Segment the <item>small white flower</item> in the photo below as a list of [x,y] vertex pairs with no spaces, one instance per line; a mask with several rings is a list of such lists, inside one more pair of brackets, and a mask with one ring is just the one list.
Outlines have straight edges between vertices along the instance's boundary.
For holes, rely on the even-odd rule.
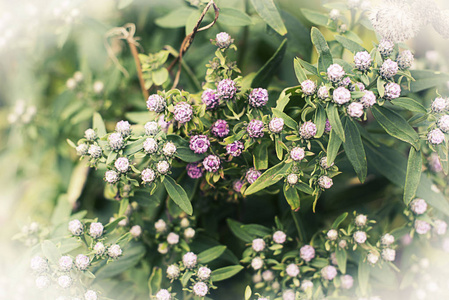
[[309,80],[306,80],[301,83],[301,87],[302,91],[305,95],[310,96],[314,94],[316,89],[316,85],[314,81],[307,79]]
[[418,215],[424,214],[426,212],[427,208],[427,204],[425,200],[420,198],[416,198],[410,203],[410,207],[413,212]]
[[183,259],[182,260],[184,265],[187,269],[191,269],[195,267],[197,263],[197,255],[196,255],[192,252],[187,252],[187,253],[183,255]]
[[350,275],[342,275],[341,277],[340,275],[341,287],[344,289],[351,289],[353,285],[354,281],[353,277]]
[[57,280],[59,286],[65,289],[69,288],[72,284],[72,282],[73,282],[71,277],[67,275],[61,275],[63,276],[59,276]]
[[290,156],[292,160],[300,162],[300,161],[304,159],[305,155],[305,151],[304,148],[298,147],[294,147],[290,152]]
[[68,225],[68,229],[72,234],[72,235],[76,236],[80,236],[83,232],[83,225],[79,220],[75,219],[75,220],[70,221]]
[[147,122],[144,127],[145,131],[145,134],[150,136],[154,136],[155,135],[159,132],[159,128],[158,123],[154,121],[149,121],[151,122]]
[[102,154],[102,150],[100,146],[96,145],[90,145],[88,150],[88,154],[93,158],[101,158]]
[[84,136],[85,134],[85,138],[90,141],[94,141],[97,137],[95,130],[94,130],[91,128],[90,128],[86,130]]
[[362,214],[360,214],[356,216],[355,221],[356,226],[361,227],[365,226],[367,222],[367,216]]
[[86,270],[90,264],[90,260],[88,256],[82,254],[78,254],[75,259],[75,263],[76,267],[80,270]]
[[66,87],[70,90],[74,90],[76,88],[77,84],[76,80],[72,78],[71,78],[67,80],[66,83]]
[[274,273],[270,270],[265,270],[262,274],[262,276],[263,280],[267,282],[275,280],[274,279]]
[[119,133],[124,137],[129,136],[132,130],[130,123],[127,121],[121,120],[116,124],[115,131]]
[[189,227],[190,228],[186,228],[184,231],[184,234],[185,238],[190,239],[194,238],[195,234],[195,230],[194,229]]
[[432,144],[437,145],[443,143],[445,139],[444,133],[438,128],[436,129],[434,129],[428,132],[427,137],[428,142]]
[[98,296],[96,292],[92,290],[87,290],[84,295],[84,299],[87,300],[97,300],[98,298]]
[[383,259],[386,261],[390,261],[391,262],[395,260],[396,252],[394,249],[388,248],[384,248],[386,249],[383,249],[381,254]]
[[156,222],[155,223],[155,228],[158,233],[162,233],[166,231],[167,227],[167,226],[166,222],[162,219],[160,219]]
[[424,221],[420,220],[416,220],[414,224],[414,227],[417,233],[421,235],[425,234],[429,232],[431,228],[430,224]]
[[393,235],[386,233],[388,234],[383,235],[381,239],[381,244],[387,246],[389,246],[394,243],[395,239]]
[[287,237],[285,233],[282,231],[276,231],[273,235],[273,240],[275,243],[282,244],[286,241],[286,237]]
[[359,118],[363,116],[364,112],[364,105],[361,103],[355,102],[348,104],[347,111],[348,115],[353,118]]
[[158,251],[160,254],[164,254],[168,253],[168,247],[167,243],[160,243],[158,246]]
[[440,118],[438,121],[438,125],[439,129],[445,133],[449,133],[449,115],[445,115],[441,117]]
[[103,243],[101,242],[97,242],[94,247],[94,250],[96,255],[100,256],[104,254],[106,248],[105,247]]
[[190,226],[190,222],[188,218],[183,218],[180,223],[180,226],[183,228],[188,228],[186,227]]
[[283,130],[284,124],[284,120],[281,118],[274,117],[270,122],[269,125],[269,130],[274,133],[279,133]]
[[129,167],[129,162],[128,158],[124,157],[120,157],[115,161],[114,165],[118,172],[124,173],[128,171]]
[[167,237],[167,240],[168,244],[173,245],[174,245],[178,244],[179,240],[179,235],[173,232],[170,232]]
[[103,233],[104,227],[100,222],[94,222],[90,224],[90,228],[89,233],[94,239],[101,237]]
[[296,264],[292,263],[286,266],[286,272],[289,277],[295,277],[299,275],[300,271],[299,267]]
[[370,55],[367,51],[363,51],[361,52],[357,52],[354,57],[354,60],[356,69],[360,70],[361,71],[365,71],[369,69],[372,63],[372,60]]
[[141,176],[142,181],[146,183],[150,183],[154,181],[156,178],[156,174],[152,169],[148,168],[147,168],[142,171]]
[[340,15],[340,11],[337,9],[332,9],[329,14],[329,18],[333,20],[335,20],[339,18],[341,14]]
[[353,235],[354,241],[359,244],[364,244],[367,239],[367,237],[366,232],[362,231],[356,231]]
[[346,248],[347,246],[347,241],[345,240],[340,240],[338,244],[340,248]]
[[104,83],[101,81],[95,81],[93,85],[93,89],[96,94],[98,94],[102,93],[102,92],[104,88]]
[[82,156],[87,154],[89,149],[89,146],[86,144],[79,144],[76,148],[77,155]]
[[31,259],[30,264],[30,266],[32,270],[38,273],[40,273],[44,272],[48,270],[48,261],[40,256],[35,256]]
[[121,254],[122,256],[122,251],[121,247],[117,244],[112,244],[108,249],[108,256],[112,258],[118,258]]
[[448,226],[446,222],[438,219],[434,221],[434,230],[437,235],[443,235],[445,234],[447,230],[447,226]]
[[173,265],[168,266],[167,271],[167,277],[170,279],[177,279],[179,277],[180,273],[180,269],[177,265],[173,264]]
[[307,291],[312,289],[314,285],[313,286],[313,282],[309,280],[304,280],[303,282],[302,280],[301,288],[303,291]]
[[337,240],[338,236],[339,235],[337,230],[333,229],[332,229],[327,232],[327,238],[332,241],[333,241]]
[[157,141],[153,138],[147,138],[144,142],[143,144],[143,148],[145,152],[149,154],[156,153],[158,149],[158,145]]
[[193,292],[196,296],[203,297],[206,295],[207,295],[209,289],[208,288],[207,284],[203,282],[197,282],[193,287]]
[[257,257],[256,257],[252,259],[251,264],[251,265],[254,270],[258,270],[262,268],[264,263],[262,259],[263,258]]
[[445,98],[437,97],[432,103],[431,108],[433,112],[439,113],[445,111],[448,107],[448,100]]
[[332,167],[333,165],[334,167],[334,162],[333,162],[329,165],[328,166],[327,160],[327,156],[323,157],[322,157],[320,161],[320,166],[324,169],[328,169]]
[[287,176],[287,180],[288,184],[293,185],[297,184],[298,182],[298,175],[292,173]]
[[156,295],[156,299],[159,300],[170,300],[172,299],[171,295],[169,291],[165,289],[162,289],[158,291]]
[[373,265],[377,263],[379,259],[379,255],[378,254],[373,252],[369,252],[367,256],[367,260],[370,264],[374,264]]
[[332,187],[333,185],[333,180],[329,177],[325,175],[324,175],[318,178],[318,185],[323,189],[328,189]]
[[133,225],[135,226],[131,227],[130,232],[131,236],[135,238],[136,238],[140,237],[142,233],[142,229],[141,226],[137,225]]
[[173,156],[177,149],[173,142],[167,142],[163,147],[162,151],[164,154],[165,155],[170,157]]
[[165,174],[169,172],[170,166],[168,162],[164,160],[158,162],[156,167],[158,172],[161,174]]
[[73,263],[73,259],[69,256],[62,256],[59,260],[59,268],[63,271],[70,271],[72,269]]
[[258,239],[254,239],[252,242],[252,247],[254,251],[259,252],[263,251],[265,248],[265,241],[263,239],[259,238]]
[[327,70],[328,79],[332,82],[336,83],[337,82],[341,81],[341,80],[345,75],[346,74],[343,68],[343,67],[338,64],[331,64]]
[[351,94],[349,90],[345,87],[341,86],[334,90],[333,93],[332,97],[334,102],[340,105],[342,105],[349,102],[351,99]]
[[40,275],[42,276],[38,276],[35,281],[35,284],[38,289],[44,289],[50,286],[51,282],[49,277],[45,275]]
[[366,108],[372,107],[375,103],[376,105],[376,98],[375,94],[371,91],[364,91],[365,94],[364,95],[360,100],[360,103]]
[[287,289],[289,290],[284,290],[282,296],[282,300],[295,300],[296,298],[295,291],[291,289]]
[[209,279],[211,274],[211,270],[209,268],[205,267],[200,267],[198,270],[197,275],[198,279],[202,281],[208,280]]
[[329,98],[329,91],[327,87],[326,86],[322,86],[318,89],[317,96],[318,98],[322,100],[325,100]]
[[109,170],[105,172],[105,178],[104,176],[105,181],[111,184],[112,184],[116,183],[119,179],[120,178],[119,173],[113,170]]
[[300,256],[304,261],[308,262],[312,260],[315,256],[315,250],[312,246],[308,245],[305,245],[300,248]]

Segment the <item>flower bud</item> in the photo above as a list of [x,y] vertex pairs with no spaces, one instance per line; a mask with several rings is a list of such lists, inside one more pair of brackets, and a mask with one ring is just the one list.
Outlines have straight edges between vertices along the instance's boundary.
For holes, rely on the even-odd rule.
[[324,175],[318,178],[318,185],[323,189],[327,189],[331,188],[333,184],[333,180],[329,177],[325,175]]
[[248,134],[251,138],[260,138],[264,136],[264,131],[263,133],[264,128],[264,124],[263,121],[254,119],[250,121],[246,129],[246,130]]
[[332,167],[333,165],[334,167],[334,162],[332,162],[329,166],[327,163],[327,156],[325,156],[321,158],[320,161],[320,166],[324,169],[328,169]]
[[311,121],[307,121],[300,127],[299,131],[299,135],[304,139],[310,139],[314,137],[316,135],[317,131],[316,125],[312,122]]
[[394,243],[395,239],[393,235],[386,233],[388,234],[384,234],[381,239],[381,244],[387,246],[389,246]]
[[393,51],[394,47],[394,43],[391,41],[387,39],[382,39],[384,40],[381,40],[378,46],[378,50],[383,57],[386,57],[390,55]]
[[76,256],[75,260],[75,264],[78,269],[83,271],[87,269],[90,264],[90,260],[88,256],[81,254],[80,254]]
[[274,273],[270,270],[266,270],[262,273],[262,277],[265,282],[269,282],[274,280]]
[[106,249],[105,248],[104,244],[101,242],[97,242],[94,247],[94,251],[97,256],[99,256],[103,255]]
[[157,152],[158,148],[158,146],[157,141],[153,138],[148,138],[144,141],[143,145],[143,148],[146,153],[151,154]]
[[109,183],[112,184],[116,183],[119,180],[120,176],[116,171],[112,170],[109,170],[105,172],[105,175],[104,180]]
[[189,148],[196,154],[201,154],[206,153],[210,146],[210,143],[208,137],[205,135],[195,135],[190,138]]
[[167,228],[166,222],[164,220],[160,219],[155,223],[155,225],[154,226],[156,230],[156,232],[161,233],[165,232]]
[[242,152],[245,148],[244,147],[244,143],[239,140],[240,141],[236,141],[227,145],[226,146],[226,150],[228,155],[230,155],[234,157],[236,157],[240,156]]
[[172,298],[172,297],[169,291],[165,289],[163,289],[159,290],[156,294],[156,300],[171,300]]
[[333,64],[329,66],[327,70],[328,79],[332,82],[336,83],[342,80],[346,73],[345,72],[343,68],[343,67],[338,64]]
[[120,120],[116,125],[115,130],[116,132],[121,134],[124,138],[125,137],[129,136],[132,130],[131,127],[130,123],[128,121]]
[[114,165],[118,172],[124,173],[128,171],[129,167],[129,162],[128,158],[124,157],[120,157],[115,161]]
[[357,69],[360,71],[366,71],[371,67],[372,61],[370,54],[366,51],[360,51],[362,52],[357,52],[354,57],[355,67]]
[[177,148],[174,143],[170,142],[167,142],[163,147],[162,151],[164,155],[170,157],[174,155],[177,149]]
[[369,252],[367,256],[367,261],[371,264],[373,265],[377,263],[379,259],[379,255],[378,254],[373,252]]
[[88,151],[89,155],[93,158],[101,158],[102,154],[102,150],[100,146],[96,145],[90,145]]
[[49,277],[45,275],[40,275],[42,276],[38,276],[35,281],[35,284],[38,289],[44,289],[50,286],[51,282],[50,278]]
[[117,244],[112,244],[108,249],[108,256],[114,259],[115,259],[122,255],[122,251],[121,247]]
[[141,176],[142,181],[146,183],[150,183],[154,181],[156,177],[156,175],[155,173],[152,169],[148,168],[147,168],[142,171]]
[[194,179],[201,178],[204,172],[202,167],[197,164],[199,163],[189,163],[191,164],[187,164],[186,168],[187,174],[190,178]]
[[97,300],[98,298],[98,296],[96,292],[92,290],[87,290],[84,295],[84,299],[87,300]]
[[394,249],[388,248],[384,248],[381,253],[382,257],[385,261],[387,261],[391,262],[395,260],[396,252]]
[[355,82],[355,83],[350,85],[350,91],[365,91],[366,88],[364,84],[360,82]]
[[296,185],[298,182],[298,175],[293,173],[287,176],[287,183],[291,185]]
[[112,150],[118,150],[122,149],[124,145],[124,141],[122,136],[120,133],[114,132],[116,133],[111,133],[108,137],[108,141],[109,145]]
[[249,105],[255,108],[259,108],[264,106],[267,104],[268,100],[268,91],[265,89],[261,88],[257,88],[252,90],[248,97]]
[[355,102],[348,104],[347,111],[348,115],[353,118],[359,118],[363,116],[364,110],[364,105],[361,103]]
[[237,193],[241,193],[241,189],[244,183],[244,181],[240,180],[235,180],[233,183],[233,190]]
[[71,277],[67,275],[61,275],[63,276],[59,276],[57,280],[58,284],[61,288],[66,289],[70,287],[72,285],[73,281]]
[[296,299],[296,295],[294,290],[290,289],[286,289],[288,290],[284,290],[282,294],[282,300],[294,300]]
[[195,234],[195,230],[192,228],[187,228],[184,230],[184,234],[185,238],[190,239],[194,238]]
[[208,288],[207,284],[203,282],[197,282],[193,287],[193,291],[194,295],[198,296],[199,297],[203,297],[207,295],[209,289]]
[[382,78],[387,80],[392,78],[397,74],[398,70],[398,64],[390,59],[388,59],[384,61],[380,69],[379,68],[379,73]]
[[295,161],[299,162],[303,160],[305,156],[305,152],[304,148],[298,147],[294,147],[290,152],[290,158]]
[[66,271],[66,272],[71,270],[73,266],[73,259],[69,256],[62,256],[59,260],[59,269],[62,271]]
[[160,254],[164,254],[163,255],[168,253],[168,247],[167,243],[161,243],[158,245],[158,249],[157,249]]
[[339,235],[337,230],[333,229],[332,229],[327,232],[327,238],[332,241],[333,241],[337,240]]
[[192,252],[186,252],[188,253],[184,254],[182,259],[184,266],[188,269],[192,269],[196,266],[197,262],[197,255],[196,255]]
[[443,235],[445,234],[447,230],[447,226],[448,226],[446,222],[438,219],[434,221],[434,230],[437,235]]
[[250,184],[254,183],[258,178],[262,175],[260,171],[253,169],[255,168],[251,168],[246,172],[245,177],[245,178],[248,182]]
[[255,252],[260,252],[264,250],[266,245],[264,240],[260,238],[259,238],[252,240],[252,247]]
[[86,139],[90,141],[94,141],[97,137],[95,130],[94,130],[90,128],[86,130],[84,135]]
[[336,277],[337,273],[337,269],[333,266],[329,265],[321,269],[321,275],[323,279],[328,280],[332,280]]
[[306,262],[308,262],[312,260],[315,256],[315,249],[311,246],[309,245],[305,245],[300,248],[300,257]]
[[339,87],[333,91],[333,96],[332,94],[333,102],[334,102],[340,105],[342,105],[348,103],[351,99],[351,94],[349,90],[347,88],[343,87]]
[[308,79],[302,82],[301,83],[301,88],[304,95],[309,96],[313,95],[315,93],[316,89],[316,83],[311,80]]
[[325,100],[329,98],[329,91],[327,87],[326,86],[322,86],[318,89],[317,96],[319,99],[324,101]]
[[157,123],[158,122],[152,121],[149,122],[147,122],[144,127],[146,136],[147,135],[152,136],[156,135],[159,131],[159,127]]
[[448,107],[448,103],[447,99],[439,97],[437,97],[432,103],[431,108],[433,112],[439,113],[445,111]]
[[200,267],[198,270],[197,275],[198,279],[202,281],[208,280],[209,279],[211,274],[211,270],[209,268],[205,267]]
[[273,241],[278,244],[282,244],[286,241],[286,237],[287,237],[285,233],[282,231],[276,231],[273,235]]
[[89,234],[95,239],[101,237],[101,236],[103,233],[103,229],[104,229],[103,225],[99,222],[93,222],[95,223],[91,223],[90,226]]
[[350,275],[342,275],[341,277],[340,275],[341,287],[344,289],[351,289],[353,285],[354,281],[353,277]]
[[332,20],[337,20],[341,15],[339,10],[337,9],[332,9],[329,14],[329,18]]
[[237,90],[237,89],[236,85],[234,81],[230,79],[223,79],[218,83],[217,88],[217,94],[218,98],[225,100],[229,100],[234,98],[236,94]]
[[313,289],[313,282],[309,280],[304,280],[303,282],[302,280],[301,289],[306,292]]
[[47,260],[43,258],[40,256],[35,256],[31,259],[30,264],[30,266],[32,270],[38,273],[42,273],[48,271],[49,268]]
[[262,268],[264,263],[262,259],[263,258],[257,257],[256,257],[252,259],[251,264],[251,265],[254,270],[258,270]]
[[445,133],[449,133],[449,115],[445,115],[439,118],[438,123],[437,123],[440,130]]
[[131,226],[130,233],[133,238],[137,238],[141,236],[142,232],[142,230],[141,226],[137,225],[134,225],[132,228]]
[[203,161],[203,166],[206,171],[211,172],[213,173],[218,171],[220,167],[220,159],[218,156],[214,155],[208,155]]
[[347,246],[347,241],[345,240],[340,240],[338,244],[339,247],[342,248],[346,248]]
[[167,277],[170,279],[176,279],[178,278],[180,274],[180,270],[178,266],[174,264],[169,266],[168,267],[166,273],[167,273]]
[[174,245],[178,244],[179,240],[179,235],[173,232],[170,232],[167,237],[167,240],[168,244],[173,245]]
[[364,96],[360,99],[360,103],[366,108],[372,107],[375,103],[376,105],[376,98],[375,94],[371,91],[364,91]]
[[288,265],[287,265],[286,269],[286,273],[288,276],[293,278],[299,275],[300,271],[299,267],[296,264],[292,263]]
[[86,144],[79,144],[76,148],[77,155],[82,156],[87,154],[88,152],[89,146]]
[[362,214],[360,214],[356,216],[355,221],[356,226],[361,227],[365,226],[367,223],[367,216]]
[[175,105],[174,110],[174,118],[178,123],[183,124],[184,124],[190,121],[193,115],[193,111],[191,105],[186,102],[180,102]]
[[392,100],[397,98],[400,97],[401,92],[401,88],[398,84],[393,82],[390,82],[385,85],[385,87],[384,98],[388,100]]
[[213,125],[211,129],[211,132],[214,136],[222,138],[226,137],[229,133],[229,127],[228,123],[224,120],[218,119]]
[[216,90],[208,89],[202,93],[202,95],[201,99],[204,104],[206,104],[206,109],[208,110],[212,110],[218,107],[219,103],[219,99],[217,93],[216,95]]
[[420,198],[415,198],[410,204],[410,208],[415,214],[420,215],[425,213],[427,209],[427,204],[425,200]]
[[421,235],[425,234],[430,231],[431,227],[430,224],[424,221],[420,220],[416,220],[414,224],[414,227],[417,233]]
[[165,100],[162,96],[155,94],[151,95],[150,95],[146,103],[149,110],[157,113],[160,113],[164,111],[166,105],[166,101]]
[[101,81],[95,81],[93,85],[93,90],[95,94],[99,94],[103,92],[104,88],[104,83]]
[[216,46],[221,49],[223,49],[228,48],[231,44],[233,40],[232,40],[230,35],[228,33],[224,32],[221,32],[217,34],[216,37],[215,42],[216,40]]
[[366,232],[362,231],[356,231],[353,235],[354,241],[359,244],[364,244],[367,239],[367,237]]
[[397,59],[398,65],[400,69],[407,69],[411,67],[413,63],[414,59],[414,56],[410,50],[405,50],[400,53]]
[[79,220],[75,219],[75,220],[70,221],[68,225],[68,229],[71,233],[71,234],[75,236],[79,236],[83,233],[83,229],[84,231],[83,225]]
[[170,166],[168,162],[164,160],[157,162],[156,168],[159,173],[165,175],[163,174],[167,174],[170,168]]

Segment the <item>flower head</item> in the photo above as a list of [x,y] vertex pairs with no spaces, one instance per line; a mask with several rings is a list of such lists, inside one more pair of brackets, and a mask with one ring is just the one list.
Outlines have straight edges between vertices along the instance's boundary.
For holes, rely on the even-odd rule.
[[206,153],[210,146],[210,143],[208,137],[205,135],[195,135],[190,138],[190,142],[189,146],[191,150],[198,154]]
[[184,237],[187,239],[193,239],[196,233],[194,229],[190,227],[184,230]]
[[378,49],[378,50],[383,57],[384,57],[390,56],[394,49],[394,44],[391,40],[387,39],[383,39],[379,42]]
[[328,79],[332,82],[336,83],[342,80],[346,73],[345,72],[343,68],[343,67],[338,64],[333,64],[328,67],[327,72]]
[[186,167],[187,174],[190,178],[194,179],[201,178],[204,172],[202,167],[197,164],[199,163],[189,163]]
[[157,122],[153,121],[149,121],[151,122],[147,122],[144,126],[146,136],[147,135],[152,136],[156,135],[159,131],[159,127]]
[[391,262],[395,260],[396,252],[394,249],[388,248],[386,248],[382,250],[381,254],[382,258],[386,261],[390,261]]
[[194,284],[193,289],[193,293],[197,296],[202,297],[206,296],[209,290],[209,289],[206,283],[202,282],[198,282]]
[[104,227],[100,222],[94,222],[90,224],[90,227],[89,232],[90,236],[94,238],[95,239],[101,237],[103,233]]
[[88,256],[82,254],[78,254],[75,259],[75,263],[76,267],[80,270],[86,270],[90,264],[90,260]]
[[120,133],[116,132],[112,133],[108,136],[108,141],[109,145],[112,150],[118,150],[122,149],[124,145],[124,141],[122,136]]
[[231,45],[233,41],[231,37],[228,33],[224,32],[221,32],[216,35],[215,43],[216,41],[216,46],[221,49],[223,49],[227,48]]
[[299,182],[298,181],[299,178],[297,174],[292,173],[288,175],[287,176],[287,183],[291,185],[295,185]]
[[265,245],[266,245],[264,240],[260,238],[259,238],[252,240],[252,247],[254,251],[259,252],[263,251],[265,249]]
[[296,264],[292,263],[286,266],[286,272],[289,277],[295,277],[299,275],[300,271],[299,267]]
[[368,70],[371,67],[372,61],[370,54],[366,51],[360,51],[362,52],[357,52],[354,57],[355,67],[357,69],[360,71],[364,71]]
[[316,135],[317,131],[316,125],[312,122],[311,121],[307,121],[300,127],[299,131],[299,135],[304,139],[310,139],[314,137]]
[[244,145],[242,141],[238,140],[239,141],[236,141],[227,145],[226,146],[226,150],[228,155],[230,155],[234,157],[239,157],[244,149]]
[[174,110],[174,119],[181,124],[187,123],[191,120],[193,113],[192,106],[186,102],[179,102],[175,105]]
[[366,225],[368,220],[367,221],[367,216],[362,214],[360,214],[356,216],[355,221],[356,226],[361,227],[365,226]]
[[241,193],[241,189],[244,183],[242,180],[235,180],[233,183],[233,190],[237,193]]
[[203,161],[203,165],[204,169],[208,172],[212,172],[213,173],[218,171],[220,167],[221,162],[219,157],[215,155],[208,155]]
[[209,268],[205,267],[200,267],[198,270],[197,275],[198,279],[202,281],[208,280],[209,279],[211,274],[211,270]]
[[427,204],[425,200],[420,198],[415,198],[410,204],[410,208],[415,214],[420,215],[425,213],[427,209]]
[[331,188],[333,184],[333,180],[329,177],[325,175],[318,177],[318,185],[323,189],[327,189]]
[[350,275],[343,275],[341,276],[340,277],[341,287],[344,289],[351,289],[353,285],[354,281],[353,277]]
[[267,104],[268,100],[268,91],[265,89],[261,88],[257,88],[252,90],[248,97],[249,105],[255,108],[259,108],[264,106]]
[[405,50],[400,53],[397,59],[398,65],[400,69],[407,69],[411,67],[413,63],[414,59],[414,56],[410,50]]
[[151,111],[158,113],[160,113],[164,111],[166,105],[166,101],[162,96],[155,94],[151,95],[150,95],[146,103],[148,109]]
[[57,280],[58,284],[61,288],[66,289],[70,287],[72,285],[73,281],[71,277],[67,275],[61,275],[63,276],[59,276]]
[[286,235],[283,231],[276,231],[273,235],[273,241],[278,244],[283,244],[286,240],[287,236]]
[[264,263],[262,259],[263,258],[258,257],[254,257],[256,258],[253,258],[251,262],[251,266],[254,270],[258,270],[262,268]]
[[434,221],[434,230],[437,235],[443,235],[445,234],[447,230],[447,226],[448,226],[446,222],[442,220],[438,219]]
[[47,271],[49,267],[48,265],[48,261],[42,257],[40,256],[35,256],[31,259],[30,264],[30,266],[32,270],[38,273],[42,273]]
[[246,130],[251,138],[260,138],[264,136],[264,131],[263,133],[264,128],[264,124],[263,121],[254,119],[249,122],[249,123]]
[[273,117],[269,123],[269,130],[273,133],[279,133],[283,130],[284,124],[284,120],[281,118]]
[[401,88],[398,84],[393,82],[390,82],[385,85],[385,89],[384,98],[388,100],[396,99],[396,98],[400,97],[401,92]]
[[182,260],[184,265],[187,269],[191,269],[195,267],[197,263],[197,255],[196,255],[192,252],[186,252],[188,253],[184,254]]
[[71,233],[72,235],[76,236],[80,236],[83,232],[83,225],[79,220],[75,219],[75,220],[70,221],[68,225],[68,229]]
[[354,241],[359,244],[364,244],[367,239],[367,237],[366,232],[362,231],[356,231],[353,235]]
[[165,289],[163,289],[159,290],[156,294],[156,300],[171,300],[172,298],[172,297],[169,291]]
[[164,160],[157,162],[156,167],[157,171],[161,174],[167,174],[170,168],[170,164],[165,160]]
[[322,100],[325,100],[329,98],[329,91],[327,87],[325,86],[320,86],[320,87],[317,92],[317,97]]
[[213,125],[211,129],[211,132],[214,136],[222,138],[227,136],[229,133],[229,127],[228,123],[224,120],[218,119]]
[[369,252],[367,256],[367,261],[371,264],[373,265],[377,263],[379,259],[379,255],[378,254],[373,252]]
[[295,161],[299,162],[303,160],[305,156],[305,152],[304,148],[300,147],[295,147],[291,149],[290,154],[290,158]]
[[312,260],[315,256],[315,250],[312,246],[308,245],[305,245],[300,248],[300,256],[304,261],[308,262]]
[[445,133],[449,133],[449,115],[442,115],[444,116],[440,117],[437,123],[438,127],[441,131]]
[[154,226],[156,230],[156,232],[161,233],[165,232],[167,228],[167,225],[165,221],[161,219],[160,219],[156,222],[155,222]]
[[304,95],[309,96],[313,95],[315,93],[316,89],[316,83],[313,81],[309,79],[306,80],[302,82],[301,83],[301,89]]
[[340,105],[342,105],[349,102],[351,99],[351,94],[350,92],[347,88],[343,87],[339,87],[333,91],[333,93],[332,97],[334,102]]
[[163,147],[162,150],[163,154],[166,156],[170,157],[174,155],[177,149],[177,148],[173,142],[166,142]]
[[135,225],[131,227],[130,231],[129,231],[132,237],[136,238],[140,237],[142,233],[142,229],[141,226],[137,225]]
[[355,102],[353,102],[348,105],[347,110],[348,115],[353,118],[359,118],[363,115],[364,111],[364,105],[361,103]]
[[105,247],[103,243],[101,242],[97,242],[94,247],[94,250],[96,255],[100,256],[104,254],[106,248]]
[[166,273],[167,273],[167,277],[170,279],[177,279],[179,277],[180,273],[180,269],[177,265],[173,264],[173,265],[168,266]]
[[253,169],[255,168],[251,168],[246,172],[245,177],[249,184],[251,184],[253,183],[262,175],[260,171]]
[[414,224],[414,227],[417,233],[421,235],[425,234],[430,231],[431,227],[432,226],[428,223],[424,221],[420,220],[416,220]]
[[124,157],[120,157],[115,161],[114,165],[118,172],[124,173],[128,171],[130,165],[129,162],[128,158]]
[[393,235],[387,233],[383,235],[381,239],[381,244],[387,246],[389,246],[394,243],[395,239]]
[[62,256],[59,260],[59,269],[66,272],[71,270],[73,266],[73,259],[69,256]]
[[390,59],[388,59],[384,61],[379,71],[380,76],[385,79],[390,79],[396,75],[398,71],[398,64]]
[[142,181],[146,183],[150,183],[154,181],[156,178],[156,174],[153,169],[147,168],[142,171],[141,176]]
[[84,135],[86,139],[90,141],[94,141],[97,137],[97,135],[94,129],[90,128],[86,130]]
[[206,109],[208,110],[212,110],[218,107],[219,103],[219,99],[216,90],[208,89],[202,93],[201,99],[204,104],[206,104]]
[[119,133],[124,137],[129,136],[132,130],[131,127],[130,123],[128,121],[120,120],[116,125],[115,130],[118,134]]
[[220,99],[229,100],[234,98],[236,94],[237,90],[236,84],[233,80],[229,79],[223,79],[218,83],[217,88],[217,94],[219,98]]
[[333,241],[337,240],[339,235],[337,230],[335,229],[330,229],[327,233],[327,238],[332,241]]
[[112,244],[108,249],[108,256],[114,259],[115,259],[122,255],[122,251],[121,247],[117,244]]
[[372,107],[375,103],[376,105],[376,98],[375,94],[371,91],[364,91],[364,96],[360,99],[360,103],[366,108]]
[[104,180],[109,183],[112,184],[116,183],[119,179],[120,177],[119,173],[118,173],[114,170],[109,170],[105,172]]
[[89,155],[93,158],[101,158],[102,154],[102,148],[100,146],[96,145],[92,144],[94,145],[90,145],[88,151]]
[[35,284],[38,289],[44,289],[50,286],[51,282],[50,278],[49,277],[45,275],[40,275],[42,276],[38,276],[35,281]]
[[337,270],[334,266],[328,265],[321,269],[321,275],[325,280],[329,280],[329,281],[334,279],[335,278],[337,274]]
[[83,143],[84,144],[79,144],[76,148],[77,155],[82,156],[87,154],[88,152],[89,147],[88,145]]
[[167,237],[167,240],[168,244],[173,245],[175,245],[179,243],[179,235],[173,232],[170,232]]
[[432,111],[437,113],[445,111],[448,107],[448,100],[445,98],[437,97],[432,103],[431,107]]

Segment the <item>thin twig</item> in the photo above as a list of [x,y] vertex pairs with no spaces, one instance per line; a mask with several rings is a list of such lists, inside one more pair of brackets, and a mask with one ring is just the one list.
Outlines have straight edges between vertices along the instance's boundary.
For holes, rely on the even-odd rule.
[[[183,41],[181,45],[178,57],[174,60],[168,68],[169,71],[176,63],[180,63],[179,64],[178,70],[175,77],[172,89],[176,88],[179,82],[180,75],[182,66],[182,58],[185,53],[190,47],[197,32],[209,29],[215,24],[218,18],[219,14],[219,9],[213,0],[211,0],[204,9],[201,15],[191,33],[186,36]],[[200,28],[201,23],[211,6],[214,8],[215,16],[213,21],[209,24]]]
[[113,61],[122,73],[128,78],[129,74],[125,68],[120,64],[111,47],[107,39],[111,37],[116,37],[120,39],[126,40],[129,46],[134,59],[141,88],[145,101],[149,96],[149,94],[145,87],[145,83],[143,77],[140,59],[139,59],[137,47],[141,45],[137,42],[140,38],[134,37],[136,30],[135,24],[129,23],[121,27],[117,27],[110,30],[106,33],[104,43],[107,50],[109,56]]

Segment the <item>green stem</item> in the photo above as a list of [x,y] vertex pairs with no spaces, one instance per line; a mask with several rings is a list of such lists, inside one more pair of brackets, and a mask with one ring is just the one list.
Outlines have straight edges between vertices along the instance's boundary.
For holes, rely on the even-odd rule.
[[305,241],[305,234],[302,229],[301,222],[301,221],[296,214],[296,212],[295,211],[291,211],[292,216],[295,223],[296,228],[298,232],[298,236],[300,241]]

